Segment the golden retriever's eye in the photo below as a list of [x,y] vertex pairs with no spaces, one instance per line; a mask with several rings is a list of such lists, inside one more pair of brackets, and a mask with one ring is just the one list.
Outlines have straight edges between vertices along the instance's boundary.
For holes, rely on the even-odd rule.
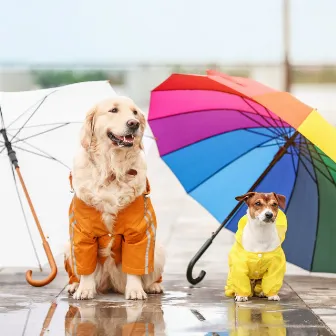
[[110,110],[108,111],[112,113],[117,113],[118,111],[118,109],[116,108],[114,108]]
[[135,109],[133,112],[134,115],[137,115],[138,113]]
[[254,204],[257,206],[261,206],[261,203],[259,201]]

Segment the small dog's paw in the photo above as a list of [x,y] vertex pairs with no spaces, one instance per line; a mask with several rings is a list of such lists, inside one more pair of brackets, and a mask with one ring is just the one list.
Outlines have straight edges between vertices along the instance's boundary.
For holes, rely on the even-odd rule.
[[248,297],[246,296],[235,296],[235,301],[238,302],[244,302],[248,301]]
[[271,301],[280,301],[280,297],[277,295],[272,296],[268,297],[268,300]]
[[164,289],[160,283],[155,282],[146,289],[146,293],[151,294],[158,294],[163,293]]
[[92,299],[94,298],[94,294],[95,292],[94,288],[84,288],[80,286],[79,286],[75,293],[73,294],[73,298],[77,300],[83,300]]
[[126,286],[125,297],[128,300],[143,300],[147,299],[147,295],[143,289],[142,287],[135,288],[127,287]]
[[257,297],[262,298],[266,298],[265,294],[263,292],[259,292],[261,293],[256,294]]
[[66,291],[70,294],[74,294],[78,288],[79,287],[79,283],[78,282],[74,282],[74,283],[68,285],[66,289]]

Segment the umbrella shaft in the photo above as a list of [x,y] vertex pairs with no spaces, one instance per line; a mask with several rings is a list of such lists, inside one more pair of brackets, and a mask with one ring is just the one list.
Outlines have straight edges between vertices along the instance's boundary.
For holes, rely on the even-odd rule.
[[4,143],[7,150],[7,152],[11,162],[15,168],[17,168],[19,167],[18,162],[17,155],[16,157],[16,152],[13,150],[12,145],[8,138],[7,134],[6,129],[1,129],[0,132],[2,135],[4,139]]
[[[292,145],[299,133],[297,130],[286,142],[279,150],[274,157],[272,161],[247,192],[251,192],[255,190],[255,189],[262,181],[274,166],[286,153],[288,148]],[[235,214],[239,209],[244,202],[245,201],[240,201],[235,207],[226,218],[222,223],[218,229],[213,233],[211,238],[209,239],[213,240],[218,234],[221,230]]]

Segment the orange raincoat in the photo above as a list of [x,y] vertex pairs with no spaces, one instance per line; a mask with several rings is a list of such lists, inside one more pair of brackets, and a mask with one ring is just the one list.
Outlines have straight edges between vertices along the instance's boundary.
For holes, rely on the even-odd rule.
[[[154,268],[154,256],[156,229],[157,225],[155,213],[149,195],[151,189],[147,180],[147,190],[129,205],[118,213],[113,226],[113,236],[111,235],[102,219],[102,214],[93,207],[88,205],[75,195],[72,200],[69,210],[70,235],[72,266],[65,259],[65,268],[69,276],[69,283],[79,282],[77,275],[87,275],[92,274],[95,270],[97,262],[103,264],[107,257],[98,257],[98,249],[108,247],[112,239],[114,239],[111,250],[113,258],[116,264],[122,263],[122,272],[137,275],[144,275],[153,272]],[[72,178],[70,174],[70,184],[72,185]]]

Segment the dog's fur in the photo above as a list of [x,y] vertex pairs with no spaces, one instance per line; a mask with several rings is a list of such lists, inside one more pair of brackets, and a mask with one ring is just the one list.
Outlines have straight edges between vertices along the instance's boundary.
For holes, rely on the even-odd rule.
[[[102,217],[109,232],[113,235],[113,226],[115,215],[132,202],[146,190],[146,177],[147,169],[142,144],[142,139],[146,124],[144,115],[130,98],[119,96],[99,102],[87,114],[81,133],[80,140],[81,146],[74,159],[72,175],[73,187],[77,197],[89,205],[94,207],[102,213]],[[148,275],[139,276],[121,273],[121,265],[116,266],[111,256],[112,241],[110,246],[104,250],[99,250],[99,255],[109,256],[103,266],[97,264],[96,270],[93,274],[80,277],[80,283],[71,284],[68,289],[75,299],[89,299],[94,297],[96,290],[103,291],[109,289],[125,294],[126,299],[146,299],[146,293],[162,293],[162,286],[156,282],[162,274],[165,261],[164,249],[157,242],[155,250],[155,271]],[[65,258],[69,258],[70,251],[68,246]],[[136,175],[127,174],[131,170],[136,170]],[[137,126],[132,128],[132,124]]]
[[[285,209],[286,197],[280,194],[272,193],[265,193],[249,192],[249,193],[236,197],[236,201],[243,201],[248,205],[247,216],[248,220],[246,225],[243,230],[242,237],[242,244],[244,249],[249,252],[269,252],[274,250],[281,245],[280,239],[275,225],[279,208]],[[261,283],[261,280],[251,280],[251,287],[253,291],[256,285]],[[268,300],[273,301],[280,301],[279,295],[276,295],[268,298]],[[247,297],[236,296],[235,301],[248,301]],[[258,297],[265,297],[262,292]]]

